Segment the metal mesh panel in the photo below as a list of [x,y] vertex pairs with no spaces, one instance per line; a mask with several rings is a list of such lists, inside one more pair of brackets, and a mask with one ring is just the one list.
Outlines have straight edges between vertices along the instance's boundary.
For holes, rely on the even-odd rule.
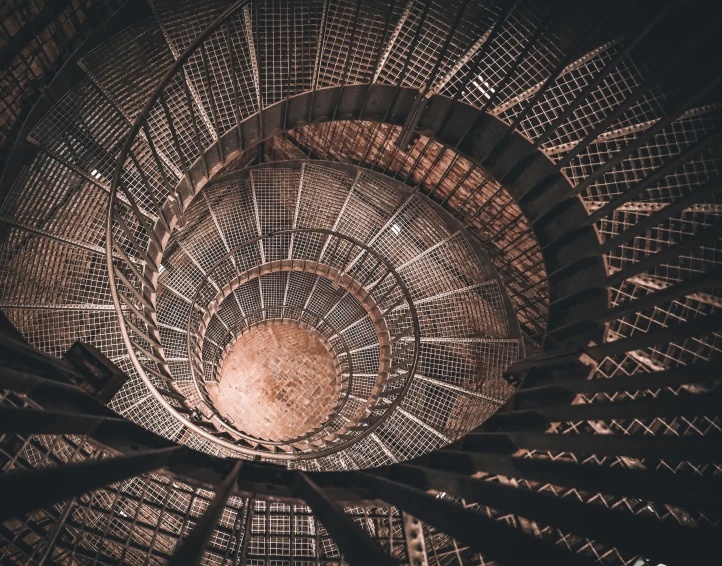
[[[206,195],[210,206],[214,211],[219,225],[228,245],[232,249],[259,235],[257,224],[255,218],[255,213],[250,181],[245,180],[215,186],[213,193]],[[251,263],[260,261],[260,256],[248,258]],[[245,253],[251,253],[247,249]]]
[[[142,109],[156,84],[157,78],[154,69],[170,66],[173,60],[159,28],[154,22],[147,20],[117,35],[82,58],[79,63],[94,82],[122,113],[128,121],[132,121]],[[164,172],[154,171],[158,166],[150,163],[151,159],[148,148],[142,149],[135,148],[137,159],[142,163],[146,178],[157,185],[159,173],[175,179],[180,177],[180,163],[171,161],[174,159],[170,142],[171,133],[156,112],[149,122],[149,131],[160,136],[152,138]],[[114,64],[116,60],[123,60],[125,64],[122,73],[118,73]]]
[[[235,126],[237,122],[255,113],[258,109],[257,85],[254,79],[251,46],[247,36],[248,32],[242,13],[235,13],[227,22],[225,26],[212,34],[203,44],[201,50],[193,55],[184,66],[186,75],[204,110],[204,119],[211,122],[214,128],[222,134]],[[205,28],[203,25],[198,32]],[[184,45],[182,51],[188,47]]]
[[391,260],[397,265],[401,265],[411,260],[424,250],[449,236],[449,232],[437,215],[433,213],[428,205],[417,199],[413,199],[397,210],[395,216],[390,219],[387,228],[376,235],[374,244],[380,252]]
[[[144,105],[158,80],[155,69],[168,67],[173,59],[160,29],[153,21],[145,21],[139,25],[119,34],[84,57],[80,63],[103,91],[123,113],[127,120],[132,120]],[[203,118],[203,113],[187,86],[176,78],[166,92],[168,111],[172,117],[184,159],[198,151],[192,144],[198,143],[203,147],[209,145],[210,139],[207,124],[209,120]],[[182,164],[172,140],[172,134],[161,104],[156,104],[148,120],[148,128],[162,158],[178,170]],[[118,59],[127,62],[122,73],[118,73],[114,65]],[[200,138],[196,139],[194,127],[191,123],[194,118],[197,122]]]
[[430,339],[434,338],[467,339],[480,337],[494,339],[507,335],[507,325],[504,317],[499,314],[504,312],[501,304],[502,298],[497,282],[493,281],[488,285],[481,284],[416,301],[423,337]]
[[[505,101],[511,99],[544,80],[549,71],[560,57],[560,42],[551,34],[544,32],[539,40],[532,47],[528,56],[521,61],[515,72],[506,83],[502,84],[503,78],[521,52],[541,21],[541,7],[534,6],[526,9],[513,11],[502,24],[500,31],[487,48],[485,56],[473,66],[471,61],[462,66],[441,92],[452,96],[461,89],[463,101],[478,107],[484,106],[495,93],[496,100]],[[471,84],[463,84],[463,80],[473,68],[482,69],[481,73],[472,77]]]
[[[129,122],[135,118],[147,101],[158,80],[157,69],[170,67],[174,59],[156,22],[149,19],[141,22],[113,37],[80,59],[79,64],[98,86],[121,111]],[[116,66],[118,60],[123,60],[123,68],[121,73]]]
[[344,214],[338,222],[336,230],[353,237],[363,242],[368,242],[388,221],[392,216],[394,211],[403,202],[403,196],[397,189],[381,183],[374,179],[362,173],[354,186],[354,192],[348,200],[345,211],[351,211],[347,214]]
[[8,229],[0,250],[1,287],[0,303],[8,307],[12,305],[95,305],[110,306],[112,303],[107,285],[107,271],[104,257],[97,253],[48,238],[30,234],[14,229]]
[[64,238],[93,246],[101,246],[105,228],[103,224],[104,211],[107,207],[107,192],[82,178],[63,165],[43,153],[37,155],[15,183],[2,206],[0,214],[17,224]]
[[128,354],[117,329],[117,316],[112,309],[95,310],[49,309],[5,308],[4,311],[17,329],[21,331],[28,341],[40,350],[58,357],[65,353],[76,340],[93,344],[104,352],[109,358],[116,360]]
[[[301,197],[296,223],[296,227],[334,229],[353,184],[353,180],[344,172],[332,172],[320,166],[312,165],[304,165],[302,176]],[[316,206],[317,202],[324,202],[324,207]]]
[[498,19],[500,6],[482,2],[469,2],[458,25],[451,35],[447,51],[440,63],[432,89],[438,92],[457,71],[463,63],[474,55],[478,49],[485,34],[490,31],[490,27]]
[[89,79],[84,79],[62,98],[38,124],[29,135],[29,139],[53,155],[92,175],[95,179],[103,179],[103,183],[108,183],[112,176],[115,166],[116,153],[119,149],[117,140],[126,138],[129,128],[123,117],[93,84]]
[[[292,132],[293,137],[321,157],[354,162],[358,161],[367,166],[381,168],[388,175],[420,188],[438,200],[471,230],[502,276],[511,296],[522,331],[529,337],[525,342],[526,348],[538,349],[546,322],[548,294],[545,268],[537,242],[529,224],[511,195],[485,171],[451,151],[444,152],[442,146],[422,136],[404,152],[393,146],[400,127],[379,126],[366,122],[344,122],[333,125],[327,137],[322,126],[308,126]],[[456,258],[466,257],[470,250],[466,244],[460,247],[450,242],[429,256],[421,256],[417,267],[412,263],[405,264],[399,273],[414,272],[415,284],[411,286],[412,293],[424,286],[439,284],[450,276],[445,270],[436,269],[434,277],[422,277],[418,269],[431,267],[431,258],[441,255],[441,251],[453,251]],[[401,223],[389,224],[385,232],[387,240],[405,236]],[[397,212],[402,199],[382,195],[379,200],[391,203],[385,209]],[[393,213],[385,213],[380,219],[372,209],[364,215],[384,226]],[[361,177],[354,185],[354,191],[345,206],[358,206],[356,192],[363,186]],[[367,237],[364,223],[352,227],[360,239]],[[342,213],[337,225],[339,230],[347,230]],[[405,248],[391,247],[392,253],[408,254]]]
[[442,434],[432,427],[421,422],[402,409],[397,409],[392,416],[377,432],[378,436],[400,460],[410,459],[436,449],[449,441]]
[[496,411],[497,405],[480,402],[480,397],[459,389],[453,389],[443,383],[430,380],[417,379],[402,403],[402,407],[411,414],[424,415],[424,421],[448,438],[457,438],[466,432],[466,423],[470,421],[483,421]]
[[[434,67],[438,63],[437,77],[443,77],[450,72],[459,58],[467,52],[489,24],[489,11],[497,9],[473,1],[466,7],[460,24],[451,34],[450,27],[460,7],[454,4],[439,2],[430,2],[427,15],[423,16],[424,2],[408,2],[405,17],[397,26],[392,37],[392,43],[385,48],[390,50],[382,68],[377,73],[379,82],[398,84],[419,88],[424,86]],[[449,37],[449,43],[445,53],[442,49]],[[409,62],[406,71],[403,72],[407,57]]]
[[[627,57],[610,73],[606,75],[602,83],[589,95],[572,116],[557,128],[543,147],[549,155],[558,155],[567,149],[572,147],[600,122],[604,119],[609,110],[621,103],[641,82],[644,70],[631,57]],[[520,125],[520,129],[531,139],[538,137],[566,108],[615,56],[621,45],[615,45],[607,49],[599,49],[599,54],[586,56],[582,64],[562,74],[544,94]],[[615,129],[644,122],[659,114],[661,107],[661,101],[658,93],[653,91],[634,104],[610,128]],[[510,122],[522,111],[523,105],[517,104],[504,111],[496,114],[501,118]]]
[[419,369],[419,374],[426,377],[432,376],[465,388],[473,388],[479,374],[491,377],[501,377],[505,367],[518,356],[518,345],[495,342],[422,342]]
[[[688,212],[661,225],[619,247],[609,254],[611,270],[615,272],[654,255],[681,241],[685,236],[689,237],[705,227],[712,228],[719,222],[719,213],[703,214]],[[719,264],[720,260],[719,242],[713,241],[689,251],[684,252],[677,257],[647,270],[640,277],[648,279],[650,288],[658,287],[662,288],[674,282],[681,281],[693,275],[707,272]],[[640,221],[649,215],[624,214],[624,222],[619,222],[615,227],[622,226],[636,217]],[[615,215],[617,220],[624,213]],[[612,223],[604,223],[605,227]]]
[[[646,333],[665,328],[670,324],[704,318],[715,312],[719,305],[718,301],[710,300],[711,296],[702,295],[686,297],[681,300],[661,304],[651,309],[642,311],[615,321],[610,330],[609,340],[611,341]],[[643,352],[637,352],[638,356],[644,361],[648,368],[660,370],[681,365],[687,365],[716,358],[720,350],[720,336],[716,333],[712,335],[689,338],[650,347]],[[647,286],[631,283],[623,284],[614,299],[614,304],[622,304],[648,295],[651,289]]]
[[181,0],[177,1],[159,0],[150,0],[149,3],[171,49],[176,60],[193,42],[228,6],[220,0]]
[[208,121],[200,109],[184,77],[176,74],[164,92],[165,106],[161,100],[155,103],[148,119],[150,136],[178,168],[183,169],[195,161],[195,157],[212,143],[214,139],[214,134],[207,125]]
[[186,331],[165,326],[161,326],[159,330],[164,350],[165,355],[170,358],[182,358],[188,356],[186,342]]
[[[277,231],[293,228],[300,181],[300,172],[288,170],[254,171],[251,174],[254,202],[256,208],[260,234],[266,234]],[[284,235],[264,241],[266,261],[273,261],[287,258],[290,244],[290,235]]]
[[196,288],[204,278],[204,274],[194,261],[181,246],[177,246],[164,259],[164,271],[159,283],[171,288],[182,296],[189,300],[192,298]]
[[[324,31],[322,55],[319,66],[318,87],[327,86],[370,82],[375,70],[373,66],[377,55],[382,48],[383,36],[389,7],[374,2],[364,1],[360,9],[355,35],[349,23],[355,21],[356,3],[349,1],[329,3]],[[391,15],[391,26],[398,17],[400,9],[397,7]]]
[[178,328],[182,328],[187,319],[190,308],[190,304],[189,299],[182,298],[177,293],[172,291],[167,286],[161,286],[158,296],[158,319],[159,323],[169,325]]
[[[719,112],[704,108],[674,122],[650,142],[646,144],[588,188],[583,195],[584,200],[605,203],[628,189],[635,182],[639,182],[670,158],[676,155],[715,127],[719,121]],[[662,184],[656,184],[639,199],[666,202],[681,195],[687,183],[700,184],[716,173],[719,159],[716,151],[706,159],[697,158],[685,167],[686,171],[667,176]],[[620,145],[624,146],[638,137],[633,132],[608,141],[600,141],[589,146],[587,150],[573,161],[567,172],[571,179],[577,184],[607,160],[607,156]]]
[[[257,64],[262,103],[265,108],[287,97],[304,91],[311,88],[316,55],[317,37],[323,10],[320,2],[316,0],[307,0],[300,2],[286,3],[256,3],[248,10],[247,25],[252,25],[255,35],[254,39],[257,56]],[[254,13],[258,6],[258,14]]]
[[[215,220],[210,214],[207,206],[202,206],[193,219],[193,213],[186,215],[186,225],[183,230],[178,236],[178,245],[199,270],[206,272],[227,253],[227,248],[222,235],[219,231]],[[168,266],[172,266],[174,262],[168,262]]]

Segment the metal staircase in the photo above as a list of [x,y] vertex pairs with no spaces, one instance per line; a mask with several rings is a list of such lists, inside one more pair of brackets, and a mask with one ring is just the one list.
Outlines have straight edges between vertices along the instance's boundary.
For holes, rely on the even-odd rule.
[[[0,489],[8,504],[0,532],[0,559],[12,563],[218,563],[411,563],[448,564],[529,563],[689,564],[715,554],[719,518],[719,306],[720,80],[715,21],[702,22],[705,6],[550,3],[462,1],[150,2],[131,0],[77,50],[26,119],[0,183],[0,307],[32,347],[12,337],[3,341]],[[233,430],[220,415],[190,418],[229,345],[246,329],[269,320],[296,320],[339,342],[339,360],[366,346],[380,353],[371,363],[354,360],[344,392],[356,397],[325,424],[316,444],[274,445]],[[79,339],[96,347],[129,377],[107,408],[57,382],[53,361]],[[365,313],[362,339],[330,318],[348,309]],[[291,470],[255,460],[237,466],[221,456],[288,460]],[[371,269],[379,262],[388,280]]]

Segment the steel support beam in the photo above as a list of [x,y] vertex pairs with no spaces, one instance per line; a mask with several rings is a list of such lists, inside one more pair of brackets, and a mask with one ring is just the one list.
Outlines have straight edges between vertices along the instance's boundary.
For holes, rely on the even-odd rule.
[[697,529],[661,521],[654,517],[636,515],[632,513],[589,504],[570,498],[565,498],[459,474],[400,464],[390,470],[390,477],[408,486],[424,491],[432,489],[471,502],[477,502],[503,512],[508,512],[558,528],[564,532],[572,533],[668,564],[684,566],[692,562],[703,561],[717,552],[716,536],[707,529]]
[[462,474],[471,475],[481,472],[540,483],[561,486],[622,497],[628,497],[691,508],[704,508],[722,502],[722,481],[718,478],[679,473],[605,466],[594,464],[579,464],[575,462],[480,452],[465,452],[454,450],[441,450],[412,462],[418,465]]
[[0,500],[4,501],[0,513],[0,521],[20,516],[33,510],[51,505],[144,473],[154,471],[164,466],[172,456],[181,453],[184,449],[179,446],[157,449],[111,458],[30,470],[20,470],[0,476]]
[[338,546],[346,561],[353,566],[367,566],[371,565],[392,566],[397,563],[346,514],[340,506],[334,501],[304,472],[298,470],[294,487],[294,493],[306,501]]
[[708,394],[691,394],[660,398],[599,403],[551,405],[533,409],[496,413],[482,425],[485,430],[544,430],[553,422],[603,421],[663,418],[706,416],[713,418],[722,414],[722,396],[715,393]]
[[467,435],[462,441],[463,450],[512,454],[520,449],[559,452],[569,452],[577,454],[594,454],[600,456],[623,456],[641,459],[646,458],[676,461],[709,462],[722,461],[722,444],[712,439],[687,436],[624,436],[585,434],[546,434],[542,432],[521,432],[493,433],[475,432]]
[[474,510],[465,508],[455,502],[440,498],[419,489],[372,474],[360,472],[353,472],[354,484],[373,493],[377,497],[398,508],[415,516],[491,559],[504,564],[553,564],[557,566],[590,566],[596,562],[586,557],[569,552],[549,541],[542,540],[520,530],[488,517]]

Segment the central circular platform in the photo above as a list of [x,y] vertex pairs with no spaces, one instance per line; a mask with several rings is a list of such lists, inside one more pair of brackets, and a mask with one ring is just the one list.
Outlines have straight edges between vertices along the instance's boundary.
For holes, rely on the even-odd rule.
[[270,323],[255,327],[238,339],[223,360],[218,383],[207,382],[207,390],[218,412],[230,418],[236,428],[250,435],[272,441],[282,441],[294,439],[320,427],[331,414],[337,403],[340,392],[340,378],[335,358],[322,341],[303,328],[287,323]]

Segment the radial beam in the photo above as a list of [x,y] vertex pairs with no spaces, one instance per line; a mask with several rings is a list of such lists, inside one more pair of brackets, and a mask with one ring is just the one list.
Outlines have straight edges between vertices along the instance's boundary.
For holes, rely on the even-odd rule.
[[88,461],[82,463],[19,471],[0,477],[0,499],[3,503],[0,513],[0,521],[4,521],[43,507],[47,507],[59,502],[76,497],[99,488],[149,472],[154,471],[164,466],[172,456],[181,452],[183,448],[177,446],[104,459]]
[[352,472],[354,485],[366,489],[385,501],[431,525],[489,558],[504,564],[553,564],[557,566],[591,566],[596,563],[592,559],[567,551],[551,542],[539,539],[516,528],[508,526],[472,509],[468,509],[453,501],[437,497],[419,489],[375,475],[363,472]]
[[201,559],[220,518],[234,487],[243,464],[243,460],[238,460],[229,474],[218,487],[216,495],[188,537],[183,542],[175,553],[172,559],[168,562],[168,566],[194,566],[201,563]]
[[302,471],[298,471],[294,488],[295,494],[305,500],[330,534],[347,561],[353,566],[367,566],[371,565],[386,566],[395,566],[396,562],[348,516],[338,504],[334,501]]

